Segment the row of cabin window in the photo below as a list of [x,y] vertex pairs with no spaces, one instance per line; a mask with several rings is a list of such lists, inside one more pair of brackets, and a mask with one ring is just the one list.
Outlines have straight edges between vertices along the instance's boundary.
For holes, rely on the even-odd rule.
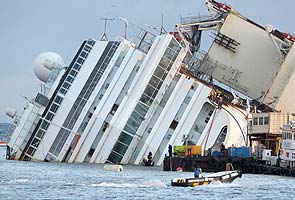
[[[284,132],[282,133],[282,137],[283,141],[285,139],[290,139],[293,140],[291,139],[295,140],[295,133],[288,132]],[[293,134],[293,139],[292,137]]]
[[253,120],[253,125],[268,125],[269,123],[269,117],[254,117]]

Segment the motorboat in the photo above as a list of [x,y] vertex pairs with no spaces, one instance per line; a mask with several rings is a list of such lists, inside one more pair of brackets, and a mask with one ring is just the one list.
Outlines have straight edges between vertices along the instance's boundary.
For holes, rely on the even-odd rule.
[[171,185],[173,186],[188,187],[192,186],[193,187],[201,185],[207,185],[213,182],[230,183],[239,177],[240,179],[242,176],[242,172],[238,170],[233,170],[235,171],[223,171],[215,173],[205,176],[197,178],[175,178],[171,180]]

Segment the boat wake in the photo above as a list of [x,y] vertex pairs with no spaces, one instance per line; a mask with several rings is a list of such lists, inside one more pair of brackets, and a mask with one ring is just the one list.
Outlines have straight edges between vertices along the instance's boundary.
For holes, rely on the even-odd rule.
[[148,188],[146,187],[158,188],[167,187],[167,185],[161,181],[159,180],[151,180],[149,181],[143,182],[143,184],[127,183],[110,183],[104,182],[96,184],[91,184],[91,186],[96,187],[107,187],[124,188]]
[[240,185],[235,183],[223,183],[219,181],[216,181],[212,182],[208,185],[202,185],[198,187],[203,187],[218,188],[224,188],[228,187],[229,188],[236,187],[240,187]]
[[30,179],[16,179],[14,180],[10,180],[6,183],[9,184],[24,184],[32,183],[36,182]]
[[167,185],[163,182],[159,180],[149,180],[151,181],[147,181],[142,184],[148,187],[157,187],[162,188],[163,187],[167,187]]

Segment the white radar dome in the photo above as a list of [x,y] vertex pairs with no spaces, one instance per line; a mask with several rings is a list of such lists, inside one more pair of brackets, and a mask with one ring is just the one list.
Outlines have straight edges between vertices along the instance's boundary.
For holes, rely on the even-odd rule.
[[53,68],[62,68],[64,67],[64,63],[62,57],[58,54],[54,52],[44,52],[37,56],[37,57],[34,62],[34,72],[38,79],[42,81],[42,82],[46,82],[48,79],[50,72]]

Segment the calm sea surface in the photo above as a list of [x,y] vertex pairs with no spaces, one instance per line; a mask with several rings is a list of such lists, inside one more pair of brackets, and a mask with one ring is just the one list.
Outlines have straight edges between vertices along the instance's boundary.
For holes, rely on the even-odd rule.
[[2,159],[0,162],[0,199],[151,199],[214,199],[218,200],[223,199],[239,199],[243,200],[254,199],[286,199],[291,200],[295,199],[295,178],[264,175],[258,175],[244,174],[241,179],[237,179],[232,183],[225,184],[219,183],[191,188],[170,187],[170,180],[175,177],[190,177],[194,174],[187,172],[165,172],[159,167],[129,166],[124,166],[124,172],[103,171],[103,164],[76,164],[54,163],[47,163],[8,161]]

